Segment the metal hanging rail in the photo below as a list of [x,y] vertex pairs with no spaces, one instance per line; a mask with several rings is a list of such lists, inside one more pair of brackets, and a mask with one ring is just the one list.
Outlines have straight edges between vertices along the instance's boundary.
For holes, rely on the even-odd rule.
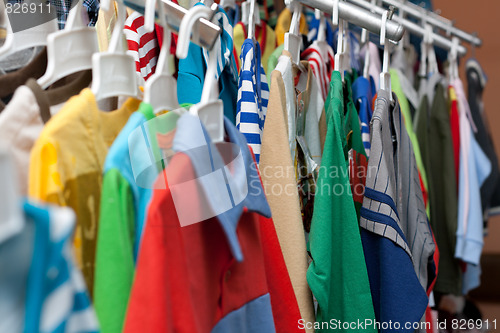
[[438,28],[452,35],[457,37],[466,42],[476,46],[481,46],[482,40],[474,34],[468,33],[458,28],[453,26],[454,22],[433,12],[428,11],[421,7],[413,3],[409,2],[405,0],[380,0],[386,4],[393,6],[397,8],[401,8],[405,13],[410,15],[416,18],[421,18],[423,9],[426,13],[426,22],[437,28]]
[[[393,16],[392,21],[397,22],[400,24],[411,33],[423,37],[426,32],[423,27],[411,21],[402,18],[398,16]],[[385,10],[384,8],[374,5],[369,2],[362,0],[347,0],[352,4],[359,6],[372,11],[378,14],[382,14]],[[451,40],[437,33],[433,33],[432,37],[434,41],[434,45],[438,46],[447,50],[451,50],[453,44]],[[457,50],[458,54],[462,56],[467,53],[467,49],[463,45],[459,45]]]
[[[339,17],[355,25],[365,29],[373,33],[380,35],[382,21],[381,14],[384,10],[376,14],[372,13],[369,11],[359,7],[343,1],[339,1],[338,7]],[[386,30],[386,38],[396,42],[400,40],[404,34],[405,29],[402,25],[397,23],[393,20],[387,21]],[[333,8],[332,0],[296,0],[303,4],[320,10],[326,13],[332,14]]]
[[[203,18],[196,22],[193,28],[193,33],[191,37],[192,42],[204,48],[210,49],[214,44],[216,39],[221,33],[221,28],[217,25]],[[176,4],[169,0],[161,0],[164,7],[164,11],[166,16],[166,21],[170,29],[178,33],[181,21],[188,10]],[[142,14],[144,14],[144,7],[145,5],[144,0],[124,0],[125,5]]]

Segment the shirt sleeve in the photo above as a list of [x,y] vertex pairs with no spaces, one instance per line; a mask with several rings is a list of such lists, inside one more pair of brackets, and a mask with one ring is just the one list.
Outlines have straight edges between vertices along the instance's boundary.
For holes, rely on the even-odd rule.
[[129,184],[117,169],[111,169],[104,174],[100,208],[99,226],[97,240],[94,294],[94,301],[102,332],[121,332],[125,316],[134,273],[134,256],[133,256],[135,228],[133,195]]

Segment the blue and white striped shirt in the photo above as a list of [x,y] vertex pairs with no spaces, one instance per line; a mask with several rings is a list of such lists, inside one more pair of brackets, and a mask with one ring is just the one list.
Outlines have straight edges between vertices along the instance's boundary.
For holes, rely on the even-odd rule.
[[259,163],[262,136],[269,95],[269,89],[266,76],[261,61],[261,53],[259,43],[255,42],[251,39],[246,39],[242,45],[241,60],[242,65],[240,73],[238,88],[238,96],[236,120],[236,125],[238,129],[245,137],[249,145],[254,152],[257,164]]
[[29,203],[24,203],[24,210],[28,219],[27,223],[35,224],[34,241],[34,249],[27,281],[24,332],[99,332],[98,321],[90,300],[82,274],[76,266],[73,251],[73,235],[75,224],[75,214],[69,208],[48,206],[39,206]]

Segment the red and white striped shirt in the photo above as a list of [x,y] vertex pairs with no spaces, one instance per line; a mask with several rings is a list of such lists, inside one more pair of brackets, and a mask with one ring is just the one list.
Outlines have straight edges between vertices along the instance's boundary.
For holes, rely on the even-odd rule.
[[160,48],[155,31],[150,32],[146,32],[144,25],[144,16],[134,11],[127,19],[125,22],[124,30],[128,46],[127,54],[131,55],[134,59],[136,63],[136,70],[144,80],[147,80],[150,76],[154,74],[160,51]]

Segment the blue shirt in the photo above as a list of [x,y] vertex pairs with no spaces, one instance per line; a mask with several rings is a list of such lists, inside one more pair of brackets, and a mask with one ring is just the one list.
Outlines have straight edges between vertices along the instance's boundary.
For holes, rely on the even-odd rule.
[[269,95],[269,89],[264,69],[261,63],[261,55],[259,43],[255,41],[255,46],[252,39],[246,39],[242,45],[241,62],[242,66],[239,81],[239,83],[236,122],[236,126],[245,137],[254,152],[257,163],[259,163],[262,136]]

